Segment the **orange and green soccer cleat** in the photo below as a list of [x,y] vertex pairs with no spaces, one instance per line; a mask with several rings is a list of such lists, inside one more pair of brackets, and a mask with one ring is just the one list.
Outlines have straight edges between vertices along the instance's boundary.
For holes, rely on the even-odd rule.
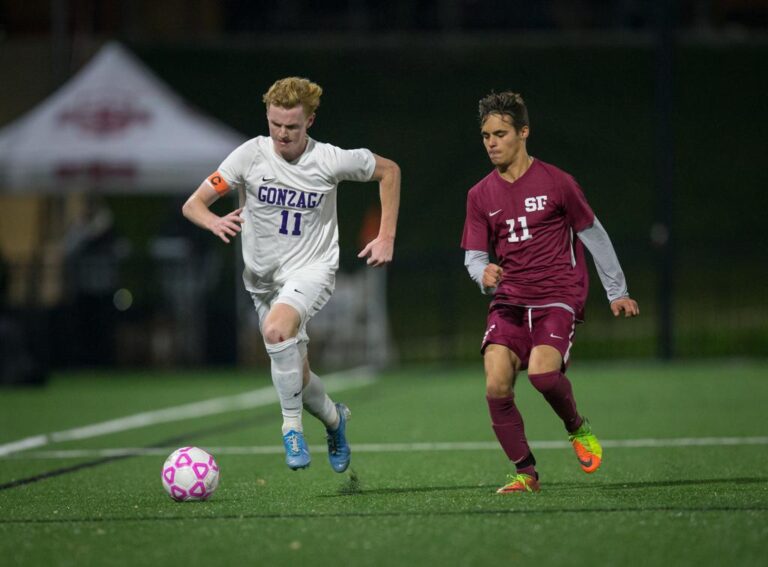
[[525,492],[534,493],[540,491],[540,486],[537,479],[527,474],[510,474],[508,477],[509,482],[497,490],[497,494],[502,494],[520,492]]
[[578,460],[584,472],[589,473],[595,472],[600,466],[602,461],[602,448],[596,437],[592,432],[589,423],[585,417],[582,424],[575,432],[569,434],[568,439],[572,444]]

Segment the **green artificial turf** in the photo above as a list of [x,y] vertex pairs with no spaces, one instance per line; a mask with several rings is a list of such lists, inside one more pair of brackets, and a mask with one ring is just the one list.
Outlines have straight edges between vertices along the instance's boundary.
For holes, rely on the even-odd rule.
[[[57,443],[0,458],[0,546],[2,565],[498,565],[763,565],[768,551],[768,448],[764,418],[768,387],[768,365],[758,362],[661,365],[629,362],[576,365],[569,372],[580,407],[605,445],[630,440],[657,440],[659,446],[606,446],[603,467],[592,476],[582,473],[570,449],[535,443],[566,440],[560,422],[523,375],[517,385],[518,400],[538,462],[543,492],[533,495],[495,495],[511,468],[500,449],[494,447],[485,403],[481,368],[411,368],[385,374],[374,384],[333,394],[353,410],[348,432],[353,448],[353,475],[332,473],[323,450],[323,429],[308,416],[305,431],[313,452],[313,465],[306,471],[290,472],[279,454],[248,454],[248,447],[280,447],[280,425],[277,404],[145,427],[87,439]],[[41,390],[4,390],[0,396],[1,444],[32,435],[62,430],[136,413],[270,386],[265,374],[215,372],[185,375],[60,375]],[[213,450],[221,469],[221,486],[208,502],[176,503],[166,496],[160,484],[160,469],[167,453],[189,443]],[[69,458],[53,458],[52,450],[156,447],[152,454],[111,459],[95,452]],[[458,443],[479,443],[475,448],[444,450],[383,450],[397,443]],[[735,437],[731,445],[707,443],[706,438]]]

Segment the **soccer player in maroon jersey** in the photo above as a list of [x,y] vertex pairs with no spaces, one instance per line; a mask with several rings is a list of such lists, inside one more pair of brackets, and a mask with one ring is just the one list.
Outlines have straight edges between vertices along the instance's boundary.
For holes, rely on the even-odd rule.
[[[500,444],[517,469],[498,493],[533,492],[540,491],[535,459],[526,440],[523,419],[514,400],[514,385],[519,372],[527,369],[529,378],[563,422],[582,469],[590,474],[601,465],[602,449],[587,420],[578,413],[570,381],[565,375],[576,324],[581,321],[588,288],[588,277],[582,244],[590,251],[615,316],[633,317],[639,314],[638,303],[629,297],[625,280],[610,239],[587,202],[581,188],[569,174],[528,154],[526,144],[530,131],[527,109],[521,95],[512,92],[492,93],[479,101],[479,115],[483,143],[495,169],[469,190],[462,243],[467,270],[485,294],[493,294],[481,348],[486,376],[486,395],[493,428]],[[489,253],[496,259],[491,263]]]

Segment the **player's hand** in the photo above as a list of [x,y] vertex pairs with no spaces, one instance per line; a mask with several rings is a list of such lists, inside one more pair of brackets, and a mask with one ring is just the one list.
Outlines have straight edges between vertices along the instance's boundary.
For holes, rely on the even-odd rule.
[[639,316],[639,308],[636,301],[628,297],[624,297],[615,300],[610,303],[610,307],[613,315],[617,317],[620,316],[623,310],[625,318]]
[[394,237],[383,237],[379,236],[367,244],[363,250],[358,254],[358,258],[363,258],[367,257],[367,265],[374,267],[384,266],[392,261],[394,248]]
[[484,268],[482,283],[484,288],[496,288],[500,283],[502,278],[503,272],[501,267],[495,264],[490,263]]
[[241,226],[245,220],[241,215],[243,208],[241,207],[222,217],[217,217],[210,227],[211,232],[226,243],[230,242],[228,237],[234,237],[242,231]]

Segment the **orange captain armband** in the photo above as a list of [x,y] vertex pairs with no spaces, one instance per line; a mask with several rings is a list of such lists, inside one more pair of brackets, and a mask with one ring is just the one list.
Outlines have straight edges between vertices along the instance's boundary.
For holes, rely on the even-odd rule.
[[216,171],[207,177],[207,181],[218,194],[222,195],[228,191],[229,191],[230,187],[228,183],[218,171]]

